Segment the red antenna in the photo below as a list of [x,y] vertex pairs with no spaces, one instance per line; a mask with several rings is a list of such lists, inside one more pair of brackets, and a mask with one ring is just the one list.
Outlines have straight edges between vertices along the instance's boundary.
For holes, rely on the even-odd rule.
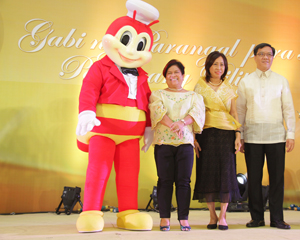
[[136,15],[137,11],[135,10],[134,9],[133,15],[133,19],[136,20]]
[[156,20],[154,21],[147,25],[150,27],[155,24],[159,22],[159,20]]

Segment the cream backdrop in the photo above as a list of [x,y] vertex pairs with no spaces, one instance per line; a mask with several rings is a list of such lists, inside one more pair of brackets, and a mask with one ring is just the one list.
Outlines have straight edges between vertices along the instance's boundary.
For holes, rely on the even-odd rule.
[[[83,77],[93,62],[103,57],[101,40],[111,22],[117,18],[127,14],[124,0],[0,0],[0,184],[1,188],[0,213],[54,211],[60,201],[61,194],[64,186],[81,187],[83,192],[87,159],[87,154],[77,150],[75,130],[77,124],[78,104],[78,97]],[[297,117],[296,144],[294,151],[287,154],[286,161],[285,190],[285,207],[292,203],[300,204],[299,119],[296,110],[300,111],[300,84],[299,80],[300,58],[300,0],[209,0],[175,0],[171,1],[147,0],[160,11],[159,23],[152,26],[154,37],[153,56],[152,61],[143,67],[149,74],[149,84],[152,91],[166,87],[161,73],[166,62],[174,58],[183,62],[186,67],[185,89],[192,90],[203,71],[203,64],[207,55],[214,50],[219,50],[226,54],[230,67],[227,79],[232,85],[237,86],[241,78],[255,70],[252,51],[255,44],[266,42],[271,43],[277,50],[272,69],[288,79],[294,99],[295,113]],[[157,179],[152,146],[146,154],[141,151],[141,164],[139,190],[139,208],[145,208]],[[105,193],[104,205],[117,206],[117,202],[113,170]],[[246,173],[243,154],[237,154],[237,172]],[[206,206],[192,200],[191,207],[197,208]],[[267,172],[265,168],[264,184],[268,184]],[[193,170],[192,189],[195,181],[195,173]]]

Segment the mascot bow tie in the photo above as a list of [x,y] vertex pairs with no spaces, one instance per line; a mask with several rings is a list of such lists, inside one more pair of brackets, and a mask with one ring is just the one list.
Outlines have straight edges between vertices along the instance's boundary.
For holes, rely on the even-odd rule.
[[131,74],[135,76],[138,76],[138,72],[136,68],[129,68],[121,67],[121,70],[123,74]]

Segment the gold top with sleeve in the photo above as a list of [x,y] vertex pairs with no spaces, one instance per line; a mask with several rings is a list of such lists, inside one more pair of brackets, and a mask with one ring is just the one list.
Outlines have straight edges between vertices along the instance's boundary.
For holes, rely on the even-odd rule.
[[[155,131],[153,143],[158,145],[165,144],[169,145],[178,146],[182,144],[190,144],[194,146],[194,133],[200,133],[202,132],[205,119],[205,108],[202,96],[192,91],[182,92],[172,92],[164,90],[159,90],[152,92],[149,102],[150,115],[152,125],[152,129]],[[160,122],[166,114],[173,122],[179,121],[188,115],[190,115],[194,120],[193,124],[186,125],[183,129],[184,132],[182,140],[178,138],[177,134],[170,131],[170,128],[160,123]]]
[[238,129],[241,125],[230,113],[231,105],[231,100],[235,100],[238,97],[234,90],[232,86],[224,82],[220,86],[215,92],[206,82],[205,77],[201,77],[195,87],[194,91],[199,94],[203,96],[205,106],[206,110],[205,123],[203,129],[210,128],[216,128],[226,130],[234,130]]

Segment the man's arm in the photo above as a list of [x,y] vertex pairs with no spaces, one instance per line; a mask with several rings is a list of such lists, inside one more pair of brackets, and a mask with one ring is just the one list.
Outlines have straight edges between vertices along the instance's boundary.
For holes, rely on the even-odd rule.
[[282,108],[284,120],[287,128],[286,141],[286,150],[287,152],[291,152],[293,150],[295,142],[294,140],[295,134],[295,122],[296,122],[295,118],[295,114],[292,96],[290,90],[288,81],[285,78],[284,80],[281,99],[282,101]]
[[244,153],[244,126],[246,115],[246,109],[247,111],[246,103],[247,105],[245,90],[245,84],[243,80],[244,79],[242,79],[238,87],[238,88],[237,92],[238,96],[236,103],[237,112],[239,121],[242,126],[240,127],[241,135],[241,145],[240,152]]

